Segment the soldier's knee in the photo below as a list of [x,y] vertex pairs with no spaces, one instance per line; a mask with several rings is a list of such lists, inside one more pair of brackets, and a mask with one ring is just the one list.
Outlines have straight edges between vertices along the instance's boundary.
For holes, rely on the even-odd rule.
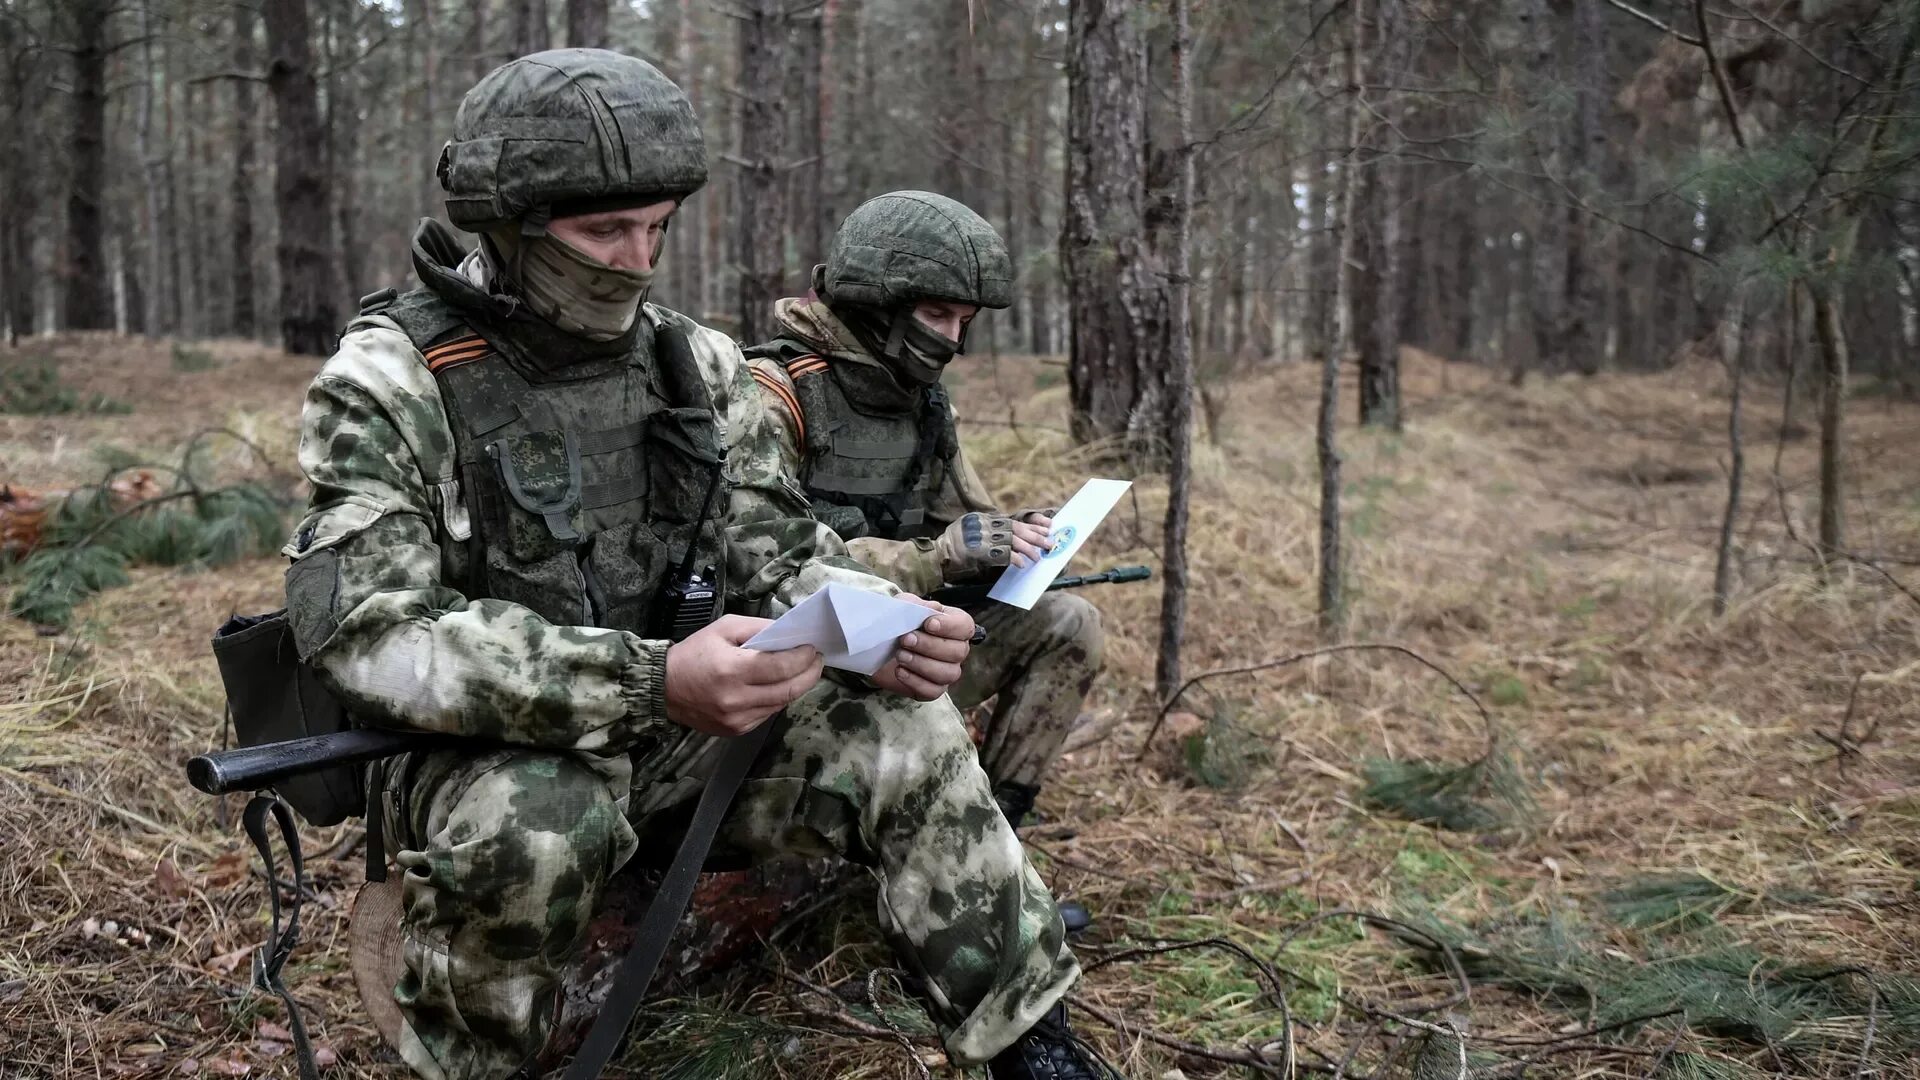
[[1067,654],[1068,658],[1091,669],[1096,669],[1103,663],[1105,635],[1099,610],[1089,601],[1079,596],[1061,592],[1044,593],[1042,602],[1036,606],[1035,615],[1045,620],[1054,649]]
[[603,778],[568,754],[518,753],[475,779],[460,799],[448,822],[448,841],[454,845],[479,844],[491,849],[491,861],[510,870],[516,879],[536,881],[577,872],[599,880],[610,874],[624,820]]

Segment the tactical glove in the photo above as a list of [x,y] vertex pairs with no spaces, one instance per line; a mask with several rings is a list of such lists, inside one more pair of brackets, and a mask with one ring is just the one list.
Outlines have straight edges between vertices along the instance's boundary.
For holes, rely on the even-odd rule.
[[1012,515],[1013,520],[1021,522],[1032,523],[1038,518],[1045,518],[1050,519],[1058,515],[1060,511],[1060,506],[1019,510]]
[[949,582],[960,582],[984,577],[1010,564],[1012,552],[1013,520],[1003,515],[973,512],[954,520],[936,541],[935,547],[940,559],[943,578]]

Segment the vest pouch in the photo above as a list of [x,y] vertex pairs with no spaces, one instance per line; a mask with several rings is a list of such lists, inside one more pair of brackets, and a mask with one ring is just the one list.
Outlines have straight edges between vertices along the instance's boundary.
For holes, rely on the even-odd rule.
[[573,438],[563,431],[543,431],[501,439],[487,445],[486,451],[496,466],[504,492],[521,513],[508,509],[505,524],[515,555],[525,561],[539,561],[563,549],[570,549],[582,539],[574,524],[581,507],[581,463]]
[[[237,745],[247,747],[339,732],[353,727],[345,708],[320,683],[314,671],[301,661],[283,608],[270,614],[232,617],[213,635],[212,648],[226,693]],[[365,811],[361,769],[357,766],[336,766],[298,774],[277,782],[274,789],[309,825],[329,826]]]
[[723,517],[729,494],[728,483],[715,472],[724,468],[724,448],[713,413],[703,408],[666,408],[649,416],[645,452],[650,486],[648,516],[653,520],[682,524]]
[[582,498],[581,463],[573,438],[563,431],[551,430],[506,437],[487,444],[483,450],[492,463],[497,497],[483,500],[498,520],[493,534],[505,538],[503,543],[487,544],[484,551],[486,589],[488,596],[536,607],[551,620],[572,625],[591,621],[585,581],[578,557],[583,538],[578,529]]

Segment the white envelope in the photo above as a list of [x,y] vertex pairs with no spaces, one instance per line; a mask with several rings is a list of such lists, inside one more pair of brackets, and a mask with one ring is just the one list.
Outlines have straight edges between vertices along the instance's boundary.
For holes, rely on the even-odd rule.
[[1056,543],[1039,561],[1004,571],[988,594],[990,598],[1023,609],[1031,609],[1129,487],[1131,482],[1111,479],[1089,479],[1053,518],[1050,536]]
[[900,636],[919,628],[935,611],[920,605],[830,582],[743,644],[745,648],[771,652],[810,644],[821,651],[824,665],[871,676],[889,659]]

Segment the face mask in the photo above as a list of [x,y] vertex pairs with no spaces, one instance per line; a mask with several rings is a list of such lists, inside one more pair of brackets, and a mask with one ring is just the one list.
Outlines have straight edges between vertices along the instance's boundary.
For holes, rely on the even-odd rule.
[[929,385],[940,380],[945,367],[958,352],[961,346],[959,341],[945,337],[909,314],[903,314],[897,318],[905,325],[900,334],[900,348],[894,362],[901,372],[916,382]]
[[609,341],[631,329],[641,303],[646,299],[655,271],[620,270],[598,261],[549,233],[525,239],[513,227],[490,233],[509,275],[514,278],[520,297],[533,311],[563,332],[594,341]]

